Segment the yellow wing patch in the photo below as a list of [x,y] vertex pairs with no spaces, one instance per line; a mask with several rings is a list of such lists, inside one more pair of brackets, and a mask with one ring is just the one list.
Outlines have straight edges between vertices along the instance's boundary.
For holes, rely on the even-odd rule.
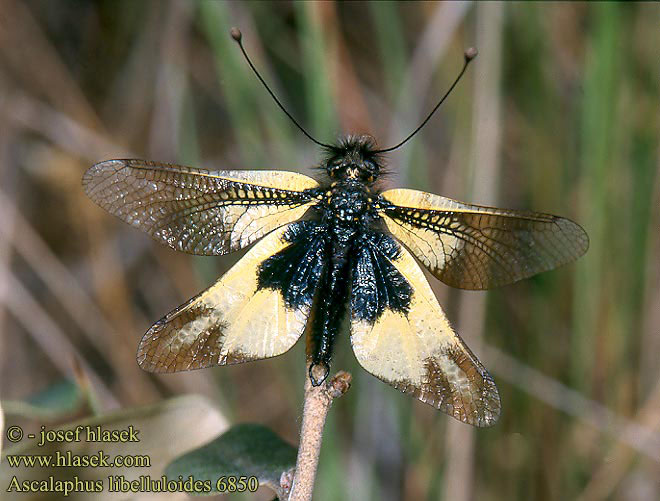
[[386,309],[374,323],[360,319],[353,312],[351,327],[351,341],[356,357],[363,368],[378,378],[406,393],[410,394],[461,421],[476,426],[490,426],[497,420],[500,412],[499,394],[493,380],[479,361],[452,329],[420,268],[407,250],[402,248],[399,256],[391,262],[412,287],[413,292],[407,313]]
[[88,196],[103,208],[130,224],[146,232],[156,240],[176,250],[202,255],[221,255],[247,246],[274,229],[300,218],[314,202],[304,190],[317,187],[317,181],[301,174],[281,171],[210,171],[177,165],[138,160],[110,160],[93,165],[83,176],[83,185]]
[[573,221],[549,214],[515,211],[468,204],[425,192],[407,189],[393,189],[382,193],[382,198],[395,205],[383,208],[381,214],[389,231],[408,247],[421,262],[438,278],[450,286],[466,289],[485,289],[512,283],[572,261],[586,252],[588,245],[587,233]]
[[226,365],[277,356],[289,350],[303,333],[310,308],[304,306],[297,309],[287,308],[279,290],[257,289],[259,265],[267,258],[290,245],[283,238],[286,226],[267,235],[211,287],[167,315],[152,326],[142,339],[138,348],[137,361],[141,368],[150,372],[175,372],[217,365]]

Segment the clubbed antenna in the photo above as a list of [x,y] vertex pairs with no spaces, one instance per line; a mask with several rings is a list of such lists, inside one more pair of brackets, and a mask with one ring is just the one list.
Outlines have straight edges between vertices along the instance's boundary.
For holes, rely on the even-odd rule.
[[436,111],[449,95],[460,80],[465,72],[469,64],[477,55],[477,50],[471,47],[466,50],[464,54],[464,65],[458,76],[448,90],[421,124],[403,140],[394,146],[384,149],[378,150],[374,153],[385,153],[396,149],[403,145],[422,129],[424,126],[430,119]]
[[319,141],[310,135],[296,120],[285,108],[261,76],[253,64],[243,46],[242,41],[242,33],[237,27],[232,27],[230,32],[232,37],[238,44],[242,52],[244,57],[252,70],[263,85],[270,95],[280,108],[287,116],[299,129],[302,133],[317,145],[327,148],[331,148],[333,146]]

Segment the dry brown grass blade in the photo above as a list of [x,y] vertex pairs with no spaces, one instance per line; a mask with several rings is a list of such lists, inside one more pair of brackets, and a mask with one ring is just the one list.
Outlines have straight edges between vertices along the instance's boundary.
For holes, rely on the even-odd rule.
[[637,447],[631,446],[630,442],[642,445],[656,456],[651,458],[660,464],[660,381],[639,412],[632,418],[631,423],[625,426],[617,435],[629,438],[624,442],[620,442],[605,455],[606,460],[596,469],[582,494],[578,499],[582,501],[595,501],[609,498],[631,467],[638,453],[643,452]]
[[337,112],[341,131],[359,134],[373,130],[372,123],[355,69],[352,57],[341,31],[336,2],[324,2],[317,4],[318,15],[322,20],[320,25],[323,32],[327,49],[328,59],[327,65],[330,70],[329,76],[332,80],[332,91],[334,95],[334,101],[337,105]]
[[13,0],[0,0],[0,53],[15,75],[18,75],[22,87],[45,97],[62,111],[93,129],[101,130],[101,122],[83,94],[75,79],[60,57],[58,53],[30,12],[27,3]]
[[26,94],[15,91],[8,96],[0,96],[0,106],[5,116],[17,125],[39,133],[66,151],[77,156],[94,161],[113,155],[115,158],[119,156],[132,156],[125,148],[110,140],[103,134],[97,132],[83,123],[43,102],[32,98]]
[[[26,219],[20,213],[0,188],[0,234],[6,242],[14,245],[18,253],[32,268],[54,295],[79,328],[100,353],[104,355],[115,368],[123,366],[122,362],[134,363],[135,354],[134,347],[127,343],[117,342],[117,334],[93,300],[58,258],[52,252]],[[140,396],[155,394],[155,388],[146,377],[136,381],[119,371],[116,375],[125,395],[134,395],[134,400],[139,400]],[[17,229],[12,236],[4,222],[11,219]]]
[[660,434],[637,419],[627,419],[618,415],[603,405],[586,397],[556,380],[521,362],[495,347],[484,344],[479,351],[484,354],[483,359],[487,361],[487,365],[497,377],[517,387],[550,406],[565,413],[606,434],[655,461],[660,462]]
[[[103,350],[107,348],[107,344],[103,340],[110,336],[113,330],[107,320],[94,303],[92,299],[63,264],[52,252],[32,226],[19,212],[1,188],[0,190],[0,211],[2,215],[0,227],[0,234],[3,242],[13,244],[18,252],[40,277],[57,298],[67,312],[98,350]],[[12,227],[16,227],[16,232],[12,231]]]
[[5,305],[7,309],[32,337],[36,344],[40,346],[51,362],[62,373],[72,379],[76,378],[70,361],[77,357],[93,383],[94,389],[106,409],[119,408],[119,402],[112,392],[84,359],[65,334],[9,269],[0,269],[0,283],[4,282],[10,291],[5,298]]
[[[4,411],[2,407],[2,402],[0,399],[0,429],[3,430],[5,429],[4,422]],[[0,455],[2,454],[3,446],[3,441],[4,433],[3,433],[1,434],[0,435]]]
[[[646,400],[631,421],[647,428],[631,427],[627,435],[634,437],[638,441],[644,441],[648,435],[653,449],[660,455],[660,376],[657,372],[657,349],[660,338],[660,310],[657,306],[660,302],[660,287],[657,287],[659,277],[657,268],[652,265],[658,255],[658,242],[654,240],[649,242],[648,263],[647,268],[654,276],[647,281],[647,299],[643,323],[643,351],[641,359],[641,388],[647,388],[650,381],[656,381]],[[634,465],[639,450],[629,444],[617,443],[603,456],[607,458],[593,473],[579,499],[583,501],[589,501],[609,498]],[[660,160],[657,167],[653,184],[656,188],[654,193],[652,207],[660,206]],[[649,220],[649,234],[653,234],[658,227],[657,222],[659,218],[657,214]],[[660,457],[655,457],[656,462],[660,462]],[[654,436],[649,436],[650,431]]]
[[[382,147],[388,147],[398,142],[418,125],[425,111],[425,104],[433,79],[435,69],[444,56],[455,33],[470,8],[470,2],[448,2],[437,4],[430,19],[424,28],[418,43],[413,52],[411,60],[404,74],[404,78],[398,98],[393,108],[397,115],[391,126]],[[398,166],[394,176],[399,179],[406,179],[408,175],[408,166],[406,162],[397,162]],[[392,164],[402,153],[392,152]]]
[[[469,172],[470,199],[476,202],[496,205],[499,167],[499,152],[501,132],[500,123],[500,81],[503,15],[504,7],[499,3],[494,2],[476,5],[476,45],[482,52],[479,65],[475,68],[472,145],[474,145]],[[444,499],[452,499],[456,501],[467,501],[474,498],[474,429],[451,420],[447,429],[447,470],[445,474]],[[458,327],[469,345],[481,342],[485,328],[485,294],[461,293]]]
[[[657,355],[660,351],[660,307],[660,268],[657,264],[660,253],[660,241],[656,239],[649,239],[648,245],[646,269],[648,276],[645,295],[647,299],[643,309],[644,313],[642,324],[642,338],[640,360],[640,387],[643,392],[651,387],[655,383],[657,376]],[[656,208],[660,207],[660,149],[658,149],[656,156],[658,160],[652,184],[655,188],[651,206]],[[656,210],[648,222],[648,235],[657,234],[657,230],[660,226],[660,211]]]
[[[0,238],[0,276],[6,270],[10,268],[12,253],[10,242],[15,232],[15,218],[10,214],[6,214],[1,225],[5,234],[10,237]],[[10,165],[8,146],[15,135],[12,127],[0,119],[0,126],[5,133],[0,134],[0,179],[4,185],[12,184],[5,166]],[[0,280],[0,366],[4,364],[5,359],[9,357],[7,331],[5,326],[6,318],[5,303],[7,295],[10,293],[7,282]],[[0,431],[5,429],[0,422]],[[0,409],[0,421],[3,417],[2,412]],[[0,437],[0,451],[2,441]]]
[[[25,95],[15,93],[12,98],[0,99],[2,115],[14,124],[42,134],[69,153],[92,160],[96,160],[110,156],[133,156],[123,148],[105,137],[45,103],[33,99]],[[81,327],[95,318],[100,325],[93,327],[89,325],[83,330],[97,346],[102,343],[97,334],[104,333],[104,338],[112,342],[113,349],[125,360],[134,360],[133,343],[121,342],[105,334],[119,330],[109,323],[91,298],[82,288],[78,287],[73,276],[49,250],[41,239],[22,217],[24,230],[15,244],[21,248],[25,257],[64,304],[72,317]],[[197,374],[178,379],[164,378],[162,383],[175,391],[204,389],[205,394],[214,393],[207,376]],[[110,267],[99,266],[94,277],[97,290],[104,290],[108,284],[116,279],[116,274],[112,273]],[[145,245],[135,247],[130,259],[137,260],[149,247],[145,240]],[[73,287],[71,295],[62,293],[69,287]],[[118,329],[129,334],[134,330]],[[82,212],[85,216],[89,214],[85,208]],[[106,347],[100,346],[106,354]],[[6,225],[0,231],[8,229]]]
[[187,66],[186,53],[187,35],[192,17],[192,3],[182,2],[169,2],[165,22],[159,26],[160,48],[160,61],[156,75],[155,104],[150,130],[149,149],[151,154],[158,158],[176,160],[180,149],[179,140],[184,101],[184,97],[187,92],[187,76],[189,72]]

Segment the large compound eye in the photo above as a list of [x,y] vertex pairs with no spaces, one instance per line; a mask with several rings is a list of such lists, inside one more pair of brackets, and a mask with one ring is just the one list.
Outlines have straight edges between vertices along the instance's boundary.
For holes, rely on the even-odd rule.
[[362,167],[362,179],[368,182],[373,182],[378,174],[379,170],[377,166],[370,162],[365,162]]
[[330,161],[327,169],[330,177],[333,178],[337,177],[343,167],[342,161],[340,160],[335,160],[331,162]]

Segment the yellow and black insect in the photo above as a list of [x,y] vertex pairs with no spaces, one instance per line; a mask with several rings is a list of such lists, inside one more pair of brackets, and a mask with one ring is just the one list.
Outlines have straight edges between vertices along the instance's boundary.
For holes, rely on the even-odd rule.
[[[477,426],[493,425],[500,413],[499,393],[490,375],[450,325],[415,258],[440,280],[453,287],[478,290],[509,284],[576,259],[586,251],[589,239],[583,229],[573,221],[552,215],[499,209],[469,204],[411,189],[378,190],[376,183],[382,173],[382,155],[404,143],[419,130],[448,95],[448,91],[421,126],[395,147],[378,150],[370,136],[348,136],[335,145],[321,144],[300,127],[266,86],[278,105],[308,137],[325,148],[326,155],[321,165],[330,179],[323,183],[301,174],[279,171],[213,171],[140,160],[108,160],[92,166],[83,177],[83,186],[93,202],[173,249],[199,255],[222,255],[258,243],[215,284],[156,322],[143,337],[136,356],[140,367],[151,372],[173,372],[252,361],[284,354],[307,330],[307,353],[312,384],[320,385],[327,376],[340,324],[349,305],[351,345],[360,364],[374,376],[462,421]],[[469,51],[453,88],[476,53]],[[243,49],[238,30],[231,33]]]

